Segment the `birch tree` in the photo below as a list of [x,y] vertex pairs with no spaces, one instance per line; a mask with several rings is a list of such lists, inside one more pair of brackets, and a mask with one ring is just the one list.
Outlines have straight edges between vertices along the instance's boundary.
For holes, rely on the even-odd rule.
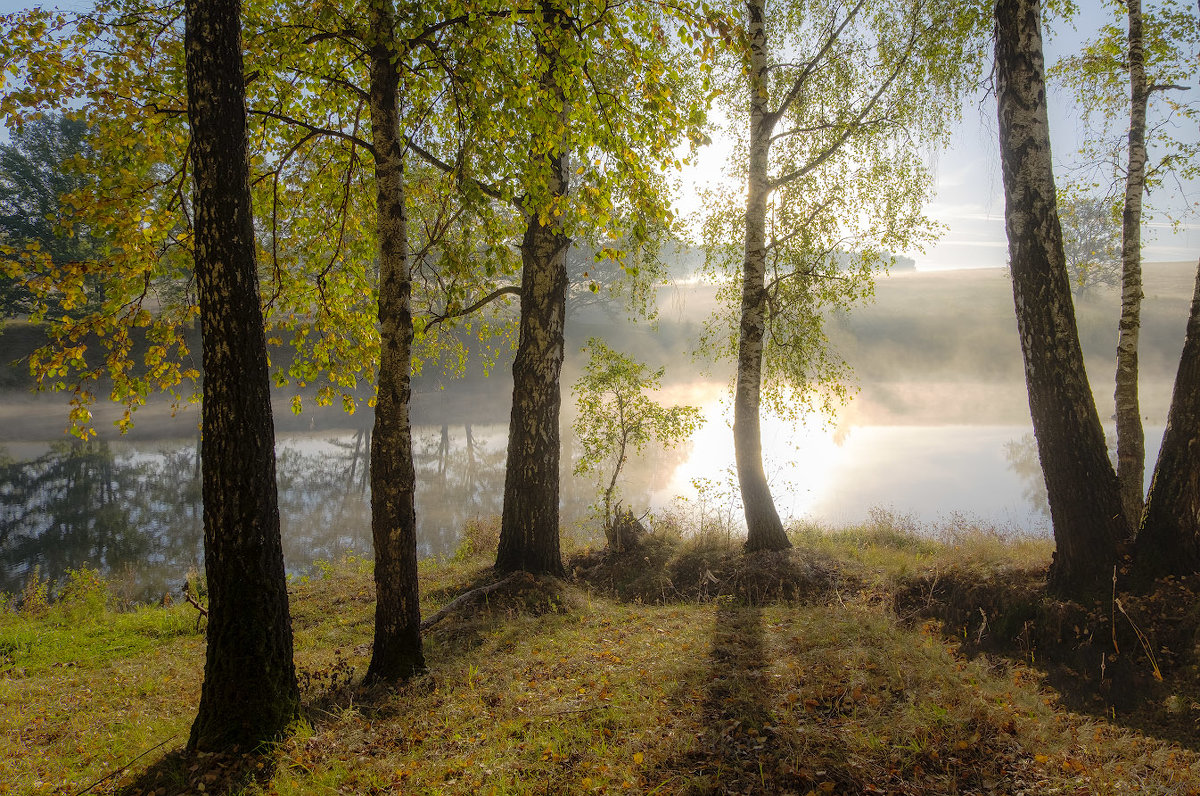
[[1135,544],[1135,563],[1142,576],[1157,577],[1170,574],[1187,575],[1200,572],[1200,263],[1198,263],[1196,283],[1187,323],[1185,339],[1165,429],[1143,519]]
[[1039,0],[997,0],[995,7],[995,54],[999,135],[1013,291],[1031,412],[1050,508],[1056,548],[1050,574],[1050,586],[1061,592],[1079,592],[1094,588],[1111,576],[1118,544],[1130,537],[1130,528],[1120,503],[1115,472],[1107,456],[1104,437],[1084,367],[1064,257],[1051,156],[1042,48]]
[[959,94],[979,63],[971,41],[979,19],[970,9],[938,2],[770,3],[750,0],[740,21],[726,32],[739,57],[734,69],[733,92],[725,96],[739,148],[734,171],[747,192],[744,206],[728,196],[705,222],[710,258],[727,277],[722,295],[735,310],[711,325],[705,342],[737,358],[734,394],[734,440],[737,469],[748,534],[746,550],[782,549],[790,546],[769,490],[763,463],[760,422],[764,383],[772,403],[796,409],[830,403],[844,393],[845,365],[827,348],[821,315],[830,308],[846,306],[871,294],[873,274],[889,262],[888,252],[917,247],[931,238],[934,226],[921,212],[933,184],[920,155],[920,142],[943,140]]
[[[1145,446],[1138,387],[1138,348],[1142,295],[1142,230],[1144,223],[1144,199],[1150,189],[1164,185],[1171,177],[1188,179],[1200,173],[1195,159],[1200,150],[1193,136],[1177,131],[1193,129],[1200,107],[1181,92],[1200,74],[1197,58],[1200,41],[1200,21],[1189,8],[1171,0],[1147,3],[1144,9],[1142,0],[1124,0],[1108,4],[1115,16],[1125,21],[1106,24],[1095,42],[1055,67],[1054,75],[1063,77],[1080,99],[1090,133],[1082,152],[1092,162],[1102,164],[1121,187],[1121,310],[1119,319],[1114,398],[1116,414],[1117,470],[1122,502],[1130,526],[1138,526],[1144,504]],[[1110,128],[1125,123],[1123,136]]]
[[652,440],[668,448],[686,442],[703,420],[699,409],[693,406],[662,406],[646,393],[659,390],[665,368],[651,370],[648,366],[610,348],[599,338],[590,338],[584,350],[590,355],[583,373],[572,387],[576,400],[577,413],[573,426],[582,450],[574,469],[576,475],[594,474],[597,478],[602,504],[604,529],[612,547],[617,536],[612,531],[620,475],[629,456],[638,454]]
[[[377,381],[378,402],[372,461],[373,532],[376,544],[377,632],[368,679],[395,680],[422,668],[416,588],[416,543],[408,401],[414,330],[403,161],[405,141],[399,116],[403,75],[408,108],[428,113],[432,69],[412,66],[411,52],[432,45],[437,30],[469,17],[408,17],[400,42],[391,4],[370,6],[365,27],[352,8],[271,3],[252,6],[251,102],[254,186],[265,237],[263,302],[276,346],[286,337],[294,350],[289,367],[276,369],[276,382],[314,389],[318,404],[340,399],[350,412],[357,406],[359,381]],[[4,98],[11,119],[36,112],[40,106],[82,100],[96,126],[96,184],[72,199],[84,211],[76,221],[104,230],[114,249],[105,252],[110,301],[90,315],[51,325],[54,342],[37,365],[42,376],[77,378],[75,420],[86,425],[93,395],[85,385],[108,376],[114,385],[111,396],[133,410],[155,389],[174,389],[200,374],[187,366],[186,324],[195,308],[191,285],[193,210],[178,187],[187,176],[188,130],[180,128],[179,30],[172,10],[119,1],[72,25],[55,17],[68,46],[47,37],[43,12],[29,12],[20,25],[32,87]],[[444,203],[428,202],[419,239],[427,252],[457,216]],[[64,267],[48,271],[42,281],[48,291],[78,291],[76,272]],[[131,361],[134,328],[148,326],[153,345],[142,372]],[[97,363],[86,349],[92,334],[106,342],[106,355]],[[451,192],[424,179],[417,185],[443,198]],[[130,139],[144,143],[134,159],[124,155]],[[72,263],[81,274],[98,263]],[[369,311],[377,294],[378,313]]]
[[251,749],[278,735],[299,715],[299,695],[292,655],[292,635],[279,526],[273,430],[265,342],[259,300],[249,179],[239,0],[187,0],[185,39],[188,119],[192,132],[197,281],[205,367],[202,460],[206,575],[210,602],[205,671],[198,712],[187,745],[193,750]]
[[[586,240],[634,274],[637,254],[670,218],[662,172],[680,166],[676,149],[699,138],[705,100],[703,74],[694,65],[713,48],[704,35],[705,19],[698,5],[654,2],[634,4],[583,3],[573,6],[546,0],[495,19],[481,45],[465,48],[480,55],[463,77],[470,94],[456,97],[464,123],[451,150],[439,154],[414,144],[415,153],[455,177],[466,200],[516,212],[520,222],[521,285],[505,286],[469,303],[471,309],[503,295],[519,295],[520,315],[501,533],[495,568],[557,574],[563,572],[559,547],[560,381],[566,319],[567,253],[573,239]],[[605,243],[621,240],[633,254],[606,247]]]

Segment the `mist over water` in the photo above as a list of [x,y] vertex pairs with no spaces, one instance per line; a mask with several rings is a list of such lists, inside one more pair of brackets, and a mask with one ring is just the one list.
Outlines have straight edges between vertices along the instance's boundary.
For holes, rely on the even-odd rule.
[[[860,523],[881,508],[929,527],[966,520],[1012,531],[1047,533],[1050,523],[1030,424],[1009,283],[998,270],[899,274],[880,281],[875,304],[828,320],[830,343],[852,364],[858,392],[834,416],[762,420],[766,470],[782,516],[831,526]],[[43,578],[60,578],[68,567],[95,566],[116,579],[129,599],[147,600],[178,588],[189,569],[202,569],[202,529],[195,407],[172,416],[162,404],[138,412],[134,432],[122,438],[100,418],[101,440],[84,445],[63,436],[65,400],[3,393],[0,398],[0,591],[16,592],[35,566]],[[589,307],[570,321],[563,384],[563,532],[580,542],[603,540],[592,511],[599,495],[595,481],[570,475],[578,449],[569,427],[575,410],[569,388],[582,368],[579,350],[589,336],[604,336],[611,346],[666,371],[659,402],[698,405],[707,420],[690,442],[671,450],[653,448],[627,464],[620,497],[631,509],[740,522],[728,399],[731,364],[707,364],[688,355],[715,303],[711,286],[682,284],[660,290],[658,327],[627,324],[613,308]],[[427,374],[417,381],[413,407],[419,551],[424,557],[453,555],[465,521],[495,517],[501,510],[511,381],[502,365],[486,380],[475,374],[459,382]],[[286,410],[290,394],[277,395],[278,476],[285,558],[291,573],[304,574],[315,562],[353,553],[370,556],[368,465],[370,413],[308,408],[298,417]],[[1149,470],[1153,468],[1183,334],[1195,265],[1147,266],[1142,393]],[[1102,294],[1076,303],[1088,366],[1102,419],[1112,415],[1110,350],[1115,344],[1116,295]]]

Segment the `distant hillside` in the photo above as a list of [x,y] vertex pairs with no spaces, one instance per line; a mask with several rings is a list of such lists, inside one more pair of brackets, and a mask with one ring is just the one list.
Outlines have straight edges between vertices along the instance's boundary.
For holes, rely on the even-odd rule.
[[[832,317],[827,327],[832,346],[851,364],[859,393],[841,418],[843,422],[906,423],[1027,422],[1028,409],[1010,284],[1002,268],[932,272],[901,271],[879,280],[875,302]],[[691,357],[708,317],[717,309],[714,286],[681,280],[658,289],[658,321],[633,323],[617,304],[584,308],[569,319],[563,396],[582,366],[579,350],[590,336],[603,336],[611,345],[655,366],[665,365],[667,383],[729,378],[732,363],[707,364]],[[1144,412],[1154,424],[1165,418],[1195,278],[1193,263],[1147,264],[1141,354]],[[431,367],[415,384],[414,420],[421,423],[506,421],[511,393],[510,352],[504,352],[486,379],[478,366],[469,366],[466,381],[442,377]],[[1118,294],[1111,290],[1078,301],[1077,312],[1089,374],[1102,418],[1112,414],[1112,360],[1115,348]],[[39,328],[15,323],[0,334],[0,356],[7,364],[24,356],[45,337]],[[281,394],[280,427],[343,426],[365,422],[365,417],[346,418],[338,409],[292,417]],[[0,368],[0,389],[28,389],[30,382],[25,363]],[[65,410],[52,419],[57,428],[65,419]]]

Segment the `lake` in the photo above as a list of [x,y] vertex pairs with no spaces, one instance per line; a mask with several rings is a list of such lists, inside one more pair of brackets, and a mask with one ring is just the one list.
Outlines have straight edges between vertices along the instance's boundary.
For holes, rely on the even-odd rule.
[[[830,322],[830,337],[855,368],[861,390],[831,418],[763,419],[766,468],[782,516],[832,526],[861,523],[877,510],[888,511],[929,529],[970,521],[1008,532],[1047,534],[1050,525],[1025,399],[1008,284],[995,274],[969,274],[959,277],[912,275],[883,280],[877,305]],[[0,591],[17,592],[35,567],[42,578],[60,578],[68,567],[94,566],[112,578],[120,595],[130,600],[149,600],[177,590],[190,569],[202,570],[202,524],[195,407],[186,407],[174,417],[160,403],[138,413],[134,432],[123,437],[107,431],[86,445],[61,435],[66,410],[60,397],[0,394]],[[500,514],[511,380],[497,377],[423,384],[413,401],[419,552],[424,557],[453,555],[464,522]],[[371,552],[367,485],[369,411],[346,417],[339,409],[320,409],[293,416],[284,394],[277,397],[278,478],[284,551],[289,573],[302,576],[318,561]],[[651,450],[628,465],[621,498],[635,509],[740,522],[725,375],[697,376],[699,366],[668,358],[691,333],[695,313],[677,288],[658,330],[641,327],[617,334],[622,348],[669,369],[660,401],[700,406],[707,421],[687,444],[673,450]],[[603,317],[583,318],[571,332],[569,360],[564,370],[564,472],[562,504],[564,534],[581,543],[602,539],[590,512],[599,492],[593,482],[569,475],[576,446],[569,429],[571,402],[568,386],[579,372],[578,350],[586,336],[614,328]],[[1186,305],[1174,291],[1163,292],[1161,343],[1152,335],[1142,363],[1149,468],[1153,466],[1170,392],[1173,322],[1181,344]],[[1112,413],[1104,333],[1085,325],[1082,333],[1102,418]],[[969,308],[937,300],[938,289],[968,297]],[[1080,313],[1106,319],[1116,301],[1107,300]],[[919,306],[946,307],[932,319]],[[113,410],[99,407],[101,430]],[[1148,303],[1154,312],[1153,282],[1148,279]]]

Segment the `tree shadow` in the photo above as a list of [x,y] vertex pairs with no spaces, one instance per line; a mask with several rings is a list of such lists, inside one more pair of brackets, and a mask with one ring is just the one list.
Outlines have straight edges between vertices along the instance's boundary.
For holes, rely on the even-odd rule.
[[1086,601],[1061,600],[1045,592],[1045,570],[1013,571],[998,577],[972,572],[951,571],[915,578],[897,590],[894,607],[902,619],[935,619],[942,624],[945,634],[962,643],[965,653],[994,655],[1044,672],[1046,684],[1057,691],[1065,708],[1200,751],[1200,679],[1195,675],[1200,651],[1200,576],[1159,581],[1149,593],[1135,594],[1118,591]]
[[115,792],[121,796],[181,796],[185,794],[230,794],[256,788],[267,789],[277,768],[277,757],[270,745],[260,752],[240,753],[236,751],[225,753],[189,752],[185,750],[173,750],[145,769],[131,782],[118,788]]
[[703,793],[761,793],[787,791],[802,784],[794,773],[790,744],[778,734],[774,709],[778,697],[769,674],[770,663],[765,642],[763,607],[727,598],[717,600],[712,645],[707,660],[695,746],[679,758],[664,763],[663,768],[676,771],[692,784],[682,792]]

